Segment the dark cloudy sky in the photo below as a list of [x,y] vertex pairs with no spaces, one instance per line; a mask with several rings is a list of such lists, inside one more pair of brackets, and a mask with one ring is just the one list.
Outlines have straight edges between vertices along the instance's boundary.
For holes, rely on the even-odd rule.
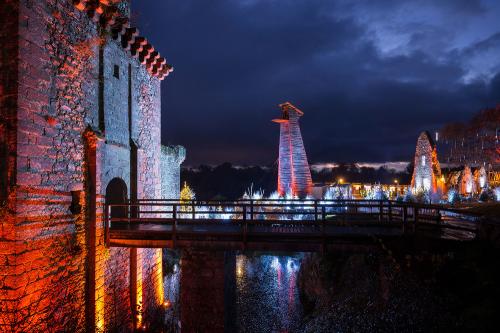
[[132,0],[134,19],[140,30],[176,69],[162,84],[162,143],[183,144],[187,149],[187,165],[214,164],[227,161],[237,164],[272,164],[277,158],[279,128],[269,120],[279,115],[277,104],[288,100],[305,112],[301,122],[302,132],[310,162],[351,161],[388,161],[409,160],[414,152],[414,146],[420,130],[434,130],[451,120],[465,120],[479,109],[500,104],[500,0],[364,0],[358,1],[276,0]]

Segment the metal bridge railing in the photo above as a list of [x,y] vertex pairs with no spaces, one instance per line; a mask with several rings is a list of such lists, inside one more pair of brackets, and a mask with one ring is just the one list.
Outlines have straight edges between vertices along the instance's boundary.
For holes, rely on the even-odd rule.
[[325,225],[341,222],[345,224],[357,221],[372,221],[392,223],[400,223],[405,232],[409,226],[413,232],[418,224],[431,224],[459,230],[474,231],[477,217],[443,206],[380,200],[283,200],[277,199],[224,201],[218,200],[201,200],[185,201],[165,199],[142,199],[119,204],[106,204],[104,215],[106,242],[109,243],[110,229],[114,223],[162,223],[172,226],[172,233],[175,237],[178,225],[183,223],[234,224],[239,224],[245,232],[249,225],[269,225],[273,226],[292,225],[318,225],[324,233]]

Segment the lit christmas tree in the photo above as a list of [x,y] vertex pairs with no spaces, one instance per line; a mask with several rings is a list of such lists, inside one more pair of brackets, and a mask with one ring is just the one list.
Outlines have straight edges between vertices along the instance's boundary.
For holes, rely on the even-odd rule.
[[183,212],[190,212],[192,211],[192,207],[188,205],[191,200],[195,200],[195,193],[187,184],[187,182],[184,182],[184,185],[180,193],[180,202],[186,204],[186,206],[184,205],[180,206],[180,211]]
[[184,182],[184,185],[180,193],[180,201],[188,201],[195,200],[195,193],[187,184],[187,182]]

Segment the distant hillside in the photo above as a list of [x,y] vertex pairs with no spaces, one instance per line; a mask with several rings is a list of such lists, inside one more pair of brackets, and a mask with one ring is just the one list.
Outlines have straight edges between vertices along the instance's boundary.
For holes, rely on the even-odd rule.
[[[225,199],[232,200],[240,198],[246,190],[252,186],[254,190],[262,189],[266,196],[276,190],[277,174],[277,167],[266,167],[252,166],[248,167],[234,166],[229,163],[224,163],[218,166],[200,166],[196,168],[184,168],[181,172],[181,179],[182,183],[187,182],[196,193],[197,199]],[[384,167],[377,168],[364,166],[360,167],[356,164],[352,163],[339,163],[332,167],[324,167],[319,171],[313,167],[312,172],[312,178],[315,183],[332,183],[338,181],[341,177],[344,182],[381,183],[393,183],[396,179],[399,184],[409,184],[411,179],[411,173],[412,167],[410,163],[404,171],[397,171],[393,169],[388,169]]]

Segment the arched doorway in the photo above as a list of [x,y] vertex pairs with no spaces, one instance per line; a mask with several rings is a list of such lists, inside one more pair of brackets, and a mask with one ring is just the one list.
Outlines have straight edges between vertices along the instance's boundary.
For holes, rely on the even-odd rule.
[[[106,204],[123,204],[127,202],[127,186],[125,182],[120,178],[113,178],[109,183],[106,188],[106,194],[105,198]],[[127,218],[127,207],[111,207],[110,218]]]

